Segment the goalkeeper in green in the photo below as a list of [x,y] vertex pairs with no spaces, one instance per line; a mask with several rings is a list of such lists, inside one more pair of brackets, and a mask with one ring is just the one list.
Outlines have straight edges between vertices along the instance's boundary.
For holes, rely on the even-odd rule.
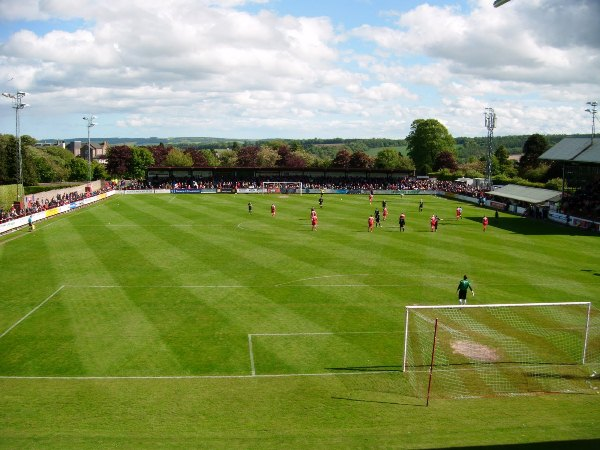
[[463,279],[459,282],[457,289],[458,294],[459,302],[462,306],[467,304],[467,291],[470,289],[472,293],[473,297],[474,296],[474,292],[471,285],[469,279],[468,281],[467,275],[464,275]]

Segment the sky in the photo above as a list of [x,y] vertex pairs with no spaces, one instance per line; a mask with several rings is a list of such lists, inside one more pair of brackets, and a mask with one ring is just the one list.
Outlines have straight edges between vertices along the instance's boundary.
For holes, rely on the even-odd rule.
[[[592,121],[587,102],[600,100],[600,0],[513,0],[496,9],[489,0],[185,0],[0,0],[0,91],[29,93],[23,100],[31,106],[20,111],[20,132],[40,139],[64,139],[88,136],[86,116],[97,115],[90,135],[98,137],[166,137],[199,136],[239,139],[376,138],[404,139],[415,119],[438,119],[453,136],[486,136],[484,109],[493,108],[496,115],[495,135],[566,134],[591,133]],[[0,97],[0,134],[15,134],[15,113],[9,98]]]

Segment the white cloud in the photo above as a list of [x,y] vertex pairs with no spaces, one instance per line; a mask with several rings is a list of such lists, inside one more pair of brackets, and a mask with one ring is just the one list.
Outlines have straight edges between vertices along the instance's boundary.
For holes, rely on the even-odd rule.
[[[566,133],[586,131],[576,108],[599,96],[600,37],[593,17],[600,17],[600,2],[593,0],[545,0],[515,1],[506,7],[493,9],[491,0],[473,0],[471,10],[425,3],[409,10],[391,12],[392,25],[366,23],[351,30],[343,27],[343,10],[338,18],[281,15],[276,12],[277,3],[266,0],[132,0],[125,2],[99,2],[91,0],[0,0],[0,20],[72,22],[68,28],[41,32],[28,22],[0,43],[0,76],[13,88],[29,90],[32,94],[29,125],[40,129],[23,132],[46,138],[49,130],[70,128],[66,125],[42,128],[50,119],[67,121],[89,111],[106,116],[105,126],[121,130],[123,135],[213,134],[220,130],[225,137],[247,132],[253,137],[290,134],[405,137],[414,118],[435,117],[449,125],[452,135],[481,134],[482,107],[497,106],[504,116],[502,134],[526,130],[537,133],[541,127]],[[248,5],[271,8],[253,14],[244,9]],[[9,131],[9,121],[0,124]]]

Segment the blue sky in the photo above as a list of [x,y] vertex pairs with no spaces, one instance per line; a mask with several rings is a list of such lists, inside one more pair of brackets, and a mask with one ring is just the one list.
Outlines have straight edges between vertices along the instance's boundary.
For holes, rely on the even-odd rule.
[[[59,139],[86,136],[87,130],[83,116],[93,114],[99,117],[91,135],[106,137],[193,136],[244,138],[406,137],[414,120],[433,117],[443,123],[453,136],[485,136],[484,108],[494,107],[497,117],[496,135],[544,133],[590,133],[591,117],[585,111],[587,101],[600,99],[600,32],[597,25],[600,3],[596,0],[513,0],[499,8],[492,8],[493,0],[435,0],[430,2],[393,0],[129,0],[123,3],[92,0],[0,0],[0,89],[4,92],[27,91],[29,107],[21,112],[21,132],[39,139]],[[14,112],[7,98],[0,105],[0,133],[14,133]]]

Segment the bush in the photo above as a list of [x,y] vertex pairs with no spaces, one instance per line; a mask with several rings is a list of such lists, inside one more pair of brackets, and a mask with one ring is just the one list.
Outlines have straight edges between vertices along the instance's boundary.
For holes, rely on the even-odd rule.
[[[562,191],[563,187],[563,179],[561,178],[554,178],[547,181],[544,186],[547,190],[548,189],[559,191]],[[565,182],[565,186],[566,188],[566,184]]]

